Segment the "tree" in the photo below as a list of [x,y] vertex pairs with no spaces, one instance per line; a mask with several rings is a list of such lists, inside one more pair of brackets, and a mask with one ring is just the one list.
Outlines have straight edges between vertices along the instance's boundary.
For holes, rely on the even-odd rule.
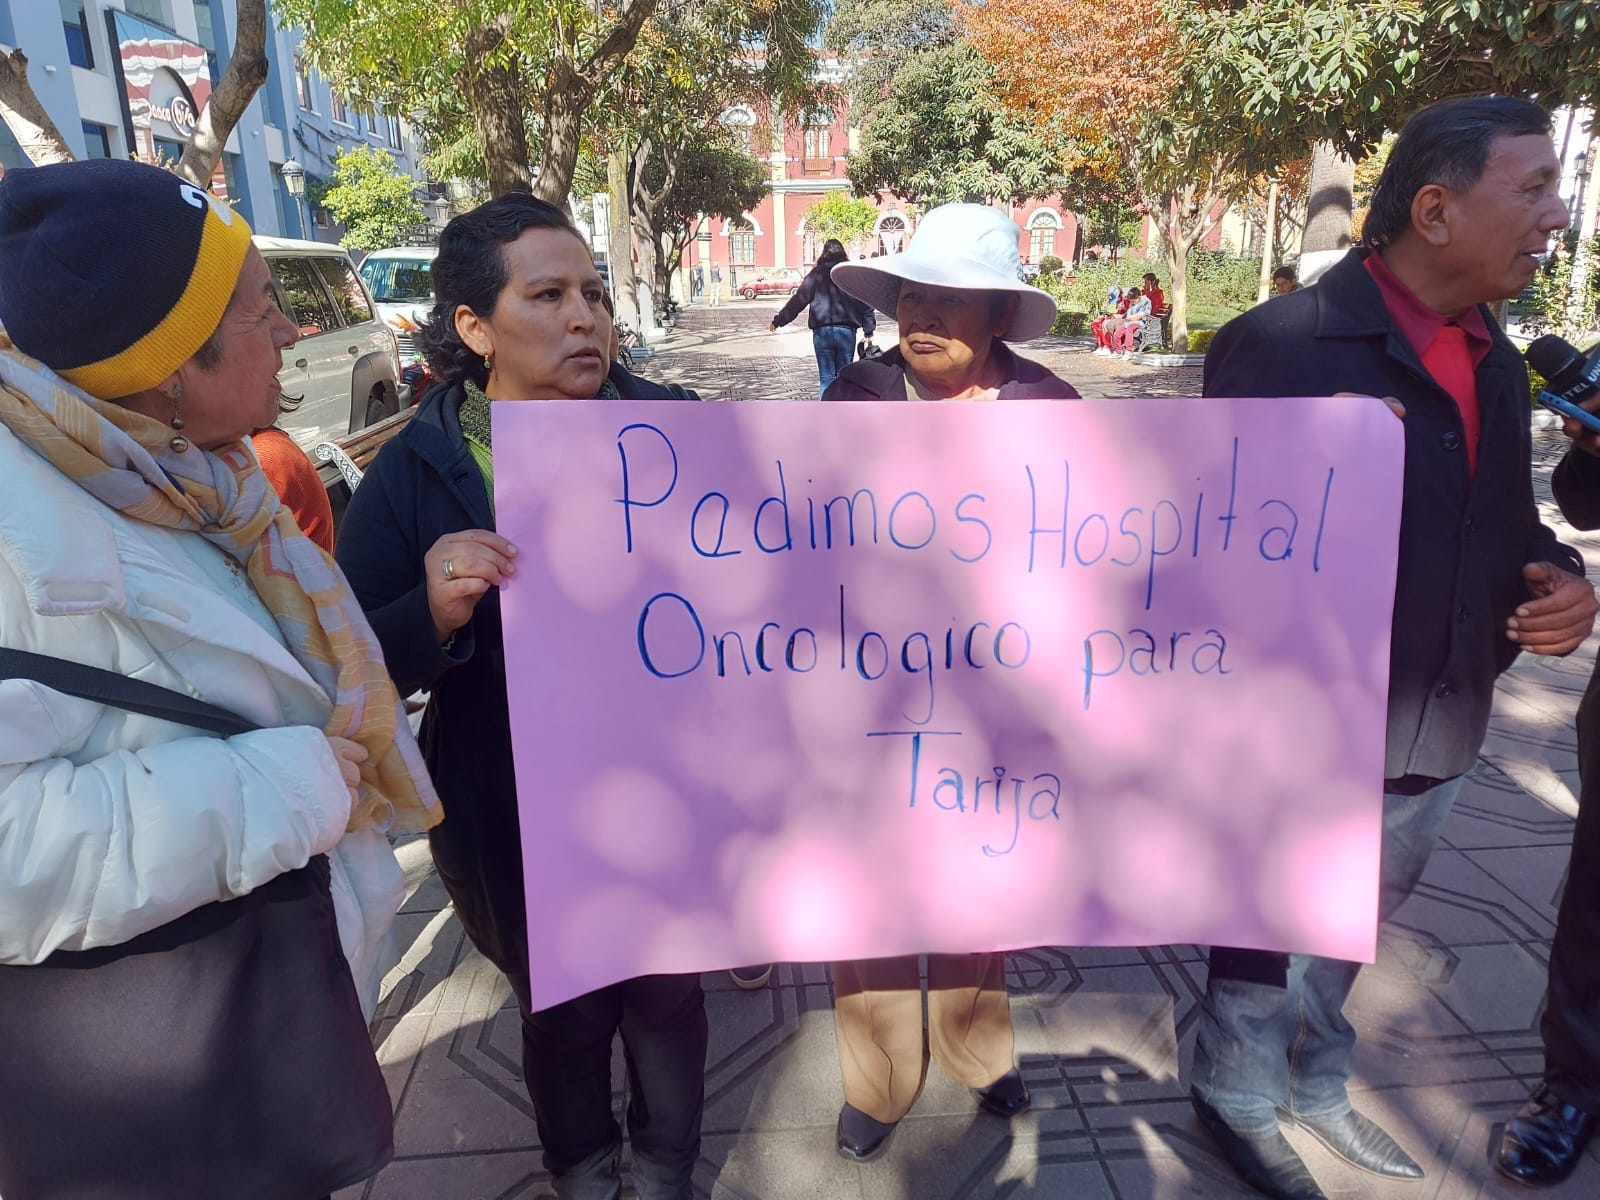
[[995,72],[964,42],[939,42],[905,57],[879,99],[863,106],[859,151],[849,159],[848,172],[855,191],[865,194],[887,189],[911,201],[927,204],[1016,200],[1053,194],[1067,186],[1064,140],[1060,127],[1044,128],[1006,110],[994,86]]
[[[265,0],[238,0],[236,7],[236,37],[230,61],[199,114],[194,131],[174,171],[200,188],[209,188],[228,138],[267,77]],[[33,164],[73,160],[71,150],[33,91],[27,77],[27,59],[20,48],[0,57],[0,114]]]
[[[656,11],[658,0],[463,0],[396,5],[392,0],[277,0],[280,21],[305,27],[305,47],[313,62],[338,85],[348,100],[408,112],[420,109],[448,127],[457,127],[464,108],[477,137],[491,194],[527,190],[555,204],[565,205],[579,152],[584,117],[603,88],[623,66],[646,20]],[[530,124],[541,148],[537,170],[530,166]]]
[[876,205],[869,200],[849,196],[842,191],[831,191],[808,210],[804,219],[807,230],[816,237],[824,239],[837,239],[849,250],[857,249],[860,241],[872,233],[880,214]]
[[236,5],[236,38],[229,62],[200,112],[195,127],[176,169],[177,174],[201,188],[209,188],[229,136],[267,78],[269,67],[265,49],[267,24],[265,0],[240,0]]
[[1305,248],[1332,255],[1351,243],[1353,167],[1413,110],[1446,97],[1490,93],[1530,96],[1549,108],[1592,101],[1600,91],[1600,8],[1573,0],[1410,0],[1398,4],[1355,0],[1257,0],[1247,6],[1223,0],[1199,0],[1171,8],[1180,43],[1205,47],[1205,53],[1185,55],[1178,67],[1177,107],[1206,113],[1210,137],[1233,145],[1246,172],[1262,171],[1316,143]]
[[1178,347],[1187,343],[1187,255],[1217,220],[1224,196],[1241,181],[1236,149],[1213,132],[1212,113],[1178,104],[1178,68],[1185,45],[1176,36],[1169,8],[1142,0],[990,0],[982,4],[959,4],[971,43],[992,68],[1006,105],[1047,136],[1076,138],[1084,147],[1101,146],[1084,167],[1108,177],[1121,172],[1160,233],[1170,277],[1171,332]]
[[625,196],[643,274],[655,291],[658,305],[666,300],[674,257],[671,245],[679,231],[668,205],[691,146],[706,152],[729,144],[722,116],[732,104],[742,103],[770,114],[829,102],[830,89],[816,84],[814,38],[823,16],[819,0],[683,0],[658,14],[641,33],[635,50],[596,110],[595,139],[626,150],[628,189]]
[[391,154],[370,146],[360,146],[339,151],[335,160],[332,185],[321,196],[321,205],[334,215],[346,228],[341,244],[353,249],[370,250],[396,245],[402,240],[407,227],[422,223],[425,219],[424,209],[414,196],[414,180],[399,170]]
[[28,59],[19,47],[8,54],[0,54],[0,114],[29,161],[36,165],[72,161],[73,155],[63,136],[40,102],[27,77]]
[[683,251],[695,235],[703,216],[732,219],[757,206],[770,189],[769,172],[766,165],[724,141],[720,143],[696,142],[683,149],[675,182],[663,202],[664,253],[658,258],[656,288],[665,296],[670,273],[681,263]]

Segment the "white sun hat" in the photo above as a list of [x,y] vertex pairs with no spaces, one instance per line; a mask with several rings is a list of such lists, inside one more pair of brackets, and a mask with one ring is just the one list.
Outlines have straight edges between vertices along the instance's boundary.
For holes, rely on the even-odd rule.
[[841,289],[890,317],[895,315],[902,280],[956,289],[1015,292],[1020,301],[1010,326],[999,335],[1007,341],[1027,341],[1049,331],[1057,316],[1056,302],[1048,293],[1024,283],[1020,276],[1019,240],[1022,232],[1010,218],[998,210],[979,204],[949,204],[932,209],[921,218],[906,252],[878,258],[841,263],[832,268],[831,277]]

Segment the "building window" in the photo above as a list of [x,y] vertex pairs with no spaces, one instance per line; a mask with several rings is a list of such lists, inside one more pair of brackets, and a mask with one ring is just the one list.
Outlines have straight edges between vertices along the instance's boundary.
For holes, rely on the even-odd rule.
[[807,125],[804,130],[804,157],[809,165],[812,160],[831,160],[829,137],[830,130],[827,126]]
[[756,123],[755,111],[744,105],[740,105],[728,110],[722,117],[722,122],[728,129],[736,149],[747,155],[753,154],[753,133]]
[[80,0],[60,0],[60,4],[69,61],[72,65],[92,70],[95,65],[84,3]]
[[85,121],[81,125],[86,147],[86,156],[90,158],[111,158],[110,127]]
[[330,115],[335,122],[346,125],[350,124],[349,115],[345,105],[337,91],[330,91]]
[[198,42],[207,52],[208,75],[214,88],[220,78],[214,23],[214,15],[209,0],[196,0],[194,7]]
[[730,262],[736,266],[753,266],[755,262],[755,232],[747,222],[730,228]]
[[385,119],[385,125],[388,145],[392,148],[399,149],[402,143],[401,132],[401,125],[399,117],[393,114],[386,114]]
[[1057,231],[1060,227],[1058,219],[1053,213],[1046,211],[1036,212],[1030,219],[1029,225],[1030,240],[1029,261],[1034,264],[1040,263],[1043,257],[1055,254],[1055,240]]
[[162,0],[125,0],[124,5],[125,10],[132,15],[140,17],[164,27],[170,28]]
[[294,71],[297,101],[300,108],[314,112],[309,72],[301,55],[297,54],[294,57]]

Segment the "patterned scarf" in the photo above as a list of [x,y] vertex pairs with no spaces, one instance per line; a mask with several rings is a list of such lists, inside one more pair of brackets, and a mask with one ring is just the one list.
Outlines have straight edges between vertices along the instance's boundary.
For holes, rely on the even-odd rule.
[[290,650],[334,705],[324,733],[357,741],[370,752],[361,769],[360,798],[349,820],[349,830],[377,827],[395,833],[423,831],[438,823],[444,815],[383,662],[378,642],[343,576],[331,559],[303,534],[265,480],[250,449],[240,441],[206,452],[195,446],[180,454],[170,449],[171,429],[119,405],[94,399],[19,350],[0,329],[0,423],[88,493],[124,515],[159,526],[195,532],[244,563],[251,584],[274,617]]

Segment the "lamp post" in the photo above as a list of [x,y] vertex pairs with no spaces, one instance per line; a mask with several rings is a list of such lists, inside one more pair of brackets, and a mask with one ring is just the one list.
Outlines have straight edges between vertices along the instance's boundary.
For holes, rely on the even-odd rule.
[[433,218],[436,229],[436,235],[448,221],[450,217],[451,202],[447,197],[439,196],[433,198],[427,202],[427,206],[433,210]]
[[302,236],[310,238],[309,220],[301,213],[301,200],[305,193],[305,170],[298,161],[291,156],[280,165],[280,174],[286,189],[294,201],[297,220],[300,224]]

